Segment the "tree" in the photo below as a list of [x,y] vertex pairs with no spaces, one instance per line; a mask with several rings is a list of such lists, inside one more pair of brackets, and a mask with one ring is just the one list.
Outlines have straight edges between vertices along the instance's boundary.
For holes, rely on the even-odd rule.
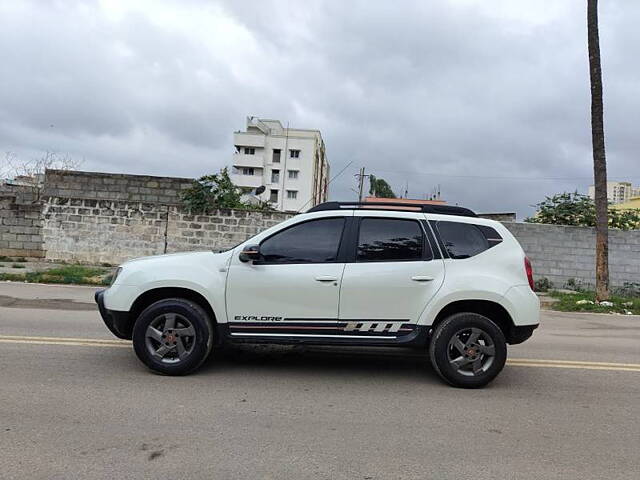
[[29,187],[33,190],[34,197],[34,201],[39,201],[46,171],[50,169],[54,169],[67,171],[76,170],[83,162],[83,160],[74,159],[70,154],[62,154],[52,151],[45,151],[40,157],[27,160],[22,160],[13,152],[5,152],[4,173],[0,167],[0,173],[18,180],[21,185]]
[[[596,209],[594,201],[589,197],[576,192],[570,193],[565,192],[551,197],[546,197],[544,201],[536,204],[537,212],[533,217],[525,219],[525,222],[532,223],[596,227]],[[618,209],[611,209],[608,213],[608,227],[624,230],[633,230],[640,229],[640,209],[634,209],[622,210]]]
[[577,191],[572,193],[566,193],[557,194],[551,197],[546,197],[544,201],[536,205],[537,211],[535,216],[524,220],[530,223],[536,223],[579,226],[595,226],[595,207],[592,199],[585,195],[579,194]]
[[203,176],[193,182],[192,186],[184,191],[181,195],[184,206],[195,213],[207,213],[211,210],[219,208],[261,210],[273,210],[271,206],[266,202],[261,202],[258,204],[253,204],[245,203],[242,198],[243,190],[231,181],[227,168],[225,166],[219,173]]
[[589,57],[591,93],[591,123],[594,172],[596,222],[596,297],[598,301],[607,300],[609,296],[608,239],[608,219],[607,180],[604,129],[603,110],[602,78],[598,24],[598,0],[587,0],[588,53]]
[[373,174],[369,176],[370,182],[370,188],[369,192],[372,196],[380,198],[396,198],[396,196],[392,190],[390,186],[385,180],[380,178],[376,178]]

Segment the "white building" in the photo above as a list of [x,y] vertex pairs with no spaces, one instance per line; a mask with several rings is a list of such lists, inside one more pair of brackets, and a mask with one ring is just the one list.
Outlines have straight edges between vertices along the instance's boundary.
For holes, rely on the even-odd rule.
[[[628,202],[632,197],[640,195],[640,188],[635,190],[630,182],[607,182],[607,196],[609,203],[616,204]],[[589,198],[595,199],[595,188],[592,184],[588,191]]]
[[279,211],[294,211],[305,210],[327,200],[327,192],[329,165],[326,159],[324,143],[320,131],[289,128],[284,128],[278,120],[260,119],[256,117],[247,117],[246,131],[239,131],[234,133],[235,152],[232,159],[231,179],[237,186],[254,189],[265,185],[265,192],[258,196],[261,200],[268,201]]

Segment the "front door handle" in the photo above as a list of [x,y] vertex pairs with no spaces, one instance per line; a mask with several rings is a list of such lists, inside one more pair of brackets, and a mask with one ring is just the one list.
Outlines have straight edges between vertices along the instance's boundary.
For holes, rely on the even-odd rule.
[[338,277],[325,275],[323,276],[319,276],[315,277],[315,280],[321,282],[335,282],[339,279],[336,278]]
[[435,278],[430,276],[416,275],[418,276],[413,276],[412,275],[411,280],[419,282],[427,282],[435,280],[433,279]]

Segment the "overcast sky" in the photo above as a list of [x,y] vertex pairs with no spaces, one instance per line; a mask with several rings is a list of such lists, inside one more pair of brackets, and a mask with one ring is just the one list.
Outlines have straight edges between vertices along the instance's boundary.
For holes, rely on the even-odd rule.
[[[440,184],[443,199],[482,211],[517,211],[520,217],[531,213],[531,205],[552,194],[577,189],[585,193],[592,176],[585,0],[249,1],[24,1],[0,0],[0,69],[0,146],[22,158],[32,158],[49,149],[84,159],[83,170],[194,177],[215,171],[231,162],[233,131],[243,129],[247,114],[278,119],[295,127],[321,129],[334,175],[353,162],[329,187],[332,200],[354,199],[355,175],[359,167],[386,179],[399,194],[408,182],[410,197],[422,198]],[[603,64],[607,155],[610,179],[640,182],[640,82],[640,2],[606,0],[600,6],[600,29]]]

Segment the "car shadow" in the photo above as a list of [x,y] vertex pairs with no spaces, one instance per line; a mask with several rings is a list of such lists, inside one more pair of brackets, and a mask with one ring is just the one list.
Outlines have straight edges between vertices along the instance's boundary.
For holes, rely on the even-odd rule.
[[293,374],[304,372],[308,374],[334,376],[338,374],[344,376],[369,376],[412,379],[437,384],[443,384],[430,365],[428,355],[414,350],[393,348],[339,347],[315,346],[293,346],[244,344],[218,347],[197,373],[211,374],[217,371],[249,369],[254,373],[259,370],[264,373]]

